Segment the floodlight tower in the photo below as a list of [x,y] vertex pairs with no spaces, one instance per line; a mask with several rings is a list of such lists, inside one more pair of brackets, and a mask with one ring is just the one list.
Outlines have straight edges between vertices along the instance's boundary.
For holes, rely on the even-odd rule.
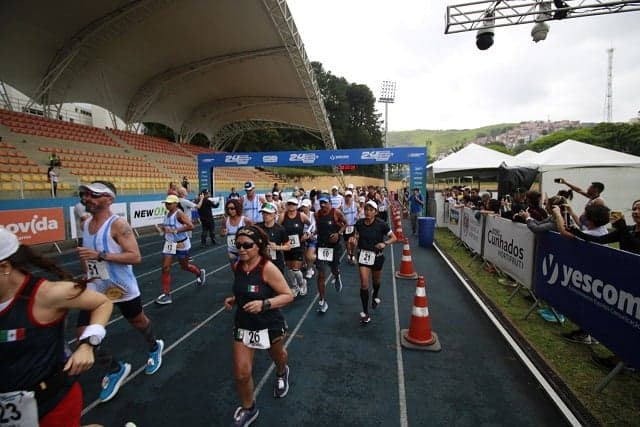
[[608,56],[607,79],[607,85],[605,101],[605,122],[611,122],[612,120],[612,65],[614,49],[610,47],[607,51]]
[[[388,142],[387,138],[388,130],[388,103],[394,103],[395,99],[395,95],[396,83],[392,81],[386,81],[386,80],[382,82],[381,94],[378,102],[385,103],[385,117],[384,148],[388,148]],[[385,163],[384,168],[384,183],[385,189],[388,189],[388,171],[389,173],[388,163]]]

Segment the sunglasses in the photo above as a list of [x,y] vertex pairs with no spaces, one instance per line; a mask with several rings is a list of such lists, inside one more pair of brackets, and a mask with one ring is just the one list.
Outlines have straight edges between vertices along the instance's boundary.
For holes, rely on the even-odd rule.
[[92,191],[83,191],[79,192],[79,198],[87,197],[96,198],[100,198],[106,196],[108,196],[108,194],[104,193],[100,193]]
[[232,210],[236,210],[237,209],[233,206],[229,206],[225,209],[228,211]]
[[254,247],[256,243],[252,242],[236,242],[235,245],[237,249],[243,249],[248,250]]

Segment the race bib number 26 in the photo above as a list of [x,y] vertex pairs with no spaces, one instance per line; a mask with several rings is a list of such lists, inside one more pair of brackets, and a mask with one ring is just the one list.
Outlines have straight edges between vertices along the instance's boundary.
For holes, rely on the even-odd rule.
[[237,333],[242,340],[243,344],[249,348],[260,349],[266,349],[270,348],[270,342],[269,338],[268,329],[264,329],[255,331],[238,328]]

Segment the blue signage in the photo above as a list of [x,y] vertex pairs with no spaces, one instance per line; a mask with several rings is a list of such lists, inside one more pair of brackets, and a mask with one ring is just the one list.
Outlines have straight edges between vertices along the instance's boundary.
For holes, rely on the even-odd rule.
[[640,353],[637,348],[640,341],[640,292],[637,273],[640,269],[640,256],[623,251],[618,251],[612,256],[612,249],[602,245],[585,242],[578,239],[572,240],[562,237],[556,233],[544,233],[538,235],[538,242],[535,271],[535,291],[537,296],[556,309],[597,339],[630,366],[640,369]]

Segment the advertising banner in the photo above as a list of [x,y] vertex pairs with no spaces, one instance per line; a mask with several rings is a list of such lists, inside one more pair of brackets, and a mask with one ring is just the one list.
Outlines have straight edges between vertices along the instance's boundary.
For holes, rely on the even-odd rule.
[[162,200],[157,201],[141,202],[134,202],[130,203],[129,209],[130,225],[134,228],[138,228],[146,226],[150,226],[163,223],[167,211]]
[[532,290],[533,278],[533,271],[535,252],[535,235],[529,230],[525,224],[517,223],[495,216],[487,215],[485,219],[483,257],[490,262],[528,288]]
[[[74,206],[69,206],[69,218],[71,218],[70,224],[71,238],[75,239],[81,237],[82,230],[78,229],[78,221],[75,217]],[[111,206],[111,210],[113,213],[125,218],[126,220],[126,210],[127,206],[126,203],[113,203]]]
[[461,225],[460,227],[462,207],[458,208],[450,206],[448,212],[449,212],[448,219],[447,227],[456,237],[460,237],[460,233]]
[[15,234],[23,245],[32,245],[44,243],[50,243],[60,241],[65,239],[65,225],[63,208],[48,208],[21,210],[12,210],[0,211],[0,226],[4,227]]
[[483,239],[483,232],[484,218],[486,215],[481,214],[480,211],[464,207],[462,210],[462,218],[460,226],[460,239],[475,253],[482,255]]
[[537,295],[597,339],[621,359],[634,368],[640,368],[640,353],[637,348],[640,341],[640,289],[638,285],[638,272],[640,268],[640,256],[601,245],[585,242],[578,239],[570,240],[552,232],[539,235],[535,271],[535,287]]

